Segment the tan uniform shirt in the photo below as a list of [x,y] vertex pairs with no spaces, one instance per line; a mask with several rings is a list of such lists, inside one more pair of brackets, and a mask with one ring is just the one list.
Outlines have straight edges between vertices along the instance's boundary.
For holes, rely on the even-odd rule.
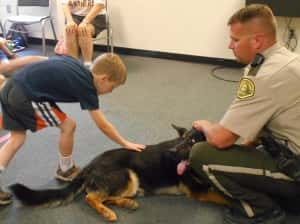
[[250,66],[245,69],[245,74],[241,80],[239,88],[237,92],[237,96],[224,116],[221,120],[220,124],[234,133],[249,141],[254,140],[264,128],[271,131],[277,138],[287,141],[290,148],[295,154],[300,154],[300,57],[278,44],[275,44],[264,52],[265,61],[260,67],[256,75],[251,77],[248,73]]

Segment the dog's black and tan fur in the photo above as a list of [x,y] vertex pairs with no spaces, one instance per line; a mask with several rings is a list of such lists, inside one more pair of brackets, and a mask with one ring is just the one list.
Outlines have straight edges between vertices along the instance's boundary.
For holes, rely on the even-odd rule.
[[60,189],[38,190],[32,190],[21,184],[16,184],[10,187],[14,194],[23,204],[32,205],[54,204],[59,205],[70,201],[81,192],[86,191],[86,199],[89,205],[94,208],[109,221],[115,221],[117,218],[116,214],[109,208],[105,205],[111,204],[132,209],[138,208],[138,203],[132,199],[136,195],[159,194],[185,194],[189,197],[197,200],[214,202],[222,204],[226,204],[226,200],[217,194],[208,190],[209,186],[194,178],[192,174],[188,171],[181,176],[177,175],[177,166],[180,161],[187,159],[190,150],[193,144],[192,131],[186,132],[186,129],[173,126],[179,134],[178,138],[160,143],[155,145],[148,145],[144,151],[139,153],[122,149],[116,149],[105,152],[97,157],[87,165],[73,181],[65,187]]

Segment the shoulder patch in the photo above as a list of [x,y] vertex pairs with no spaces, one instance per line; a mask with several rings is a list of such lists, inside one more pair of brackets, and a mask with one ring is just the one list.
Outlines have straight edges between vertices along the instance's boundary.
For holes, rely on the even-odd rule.
[[254,83],[251,79],[247,78],[243,78],[240,80],[239,87],[239,88],[237,92],[237,97],[240,99],[245,99],[254,96],[255,91],[255,87]]

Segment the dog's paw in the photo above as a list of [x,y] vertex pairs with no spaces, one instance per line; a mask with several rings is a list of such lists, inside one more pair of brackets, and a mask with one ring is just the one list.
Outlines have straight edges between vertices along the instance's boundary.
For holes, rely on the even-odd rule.
[[145,196],[145,192],[144,189],[140,188],[139,188],[137,192],[137,196],[141,197]]
[[133,210],[136,210],[139,206],[138,202],[134,201],[136,200],[128,199],[127,206],[126,207]]
[[139,206],[138,202],[135,201],[135,200],[128,198],[123,198],[119,200],[118,201],[116,204],[117,206],[133,210],[136,210]]
[[108,221],[112,222],[117,221],[117,217],[116,213],[110,210],[107,210],[102,213],[102,214],[104,218]]

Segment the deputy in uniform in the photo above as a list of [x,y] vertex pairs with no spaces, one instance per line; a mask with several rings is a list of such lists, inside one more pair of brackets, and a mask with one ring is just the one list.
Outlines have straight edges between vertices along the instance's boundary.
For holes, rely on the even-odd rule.
[[[194,145],[190,157],[190,165],[197,175],[208,182],[213,188],[221,193],[231,201],[232,207],[225,212],[224,223],[239,223],[243,224],[254,223],[275,224],[284,222],[285,214],[283,206],[295,209],[299,208],[300,194],[300,184],[279,169],[277,162],[271,155],[264,150],[259,149],[255,143],[263,131],[269,131],[275,139],[284,143],[293,155],[300,155],[300,60],[299,56],[291,52],[277,43],[276,34],[276,20],[270,8],[265,5],[253,4],[239,10],[229,19],[230,35],[231,40],[229,46],[240,63],[247,64],[244,75],[240,82],[235,99],[219,123],[212,123],[206,120],[200,120],[193,122],[193,127],[205,134],[207,141]],[[235,144],[240,137],[243,139],[240,145]]]

